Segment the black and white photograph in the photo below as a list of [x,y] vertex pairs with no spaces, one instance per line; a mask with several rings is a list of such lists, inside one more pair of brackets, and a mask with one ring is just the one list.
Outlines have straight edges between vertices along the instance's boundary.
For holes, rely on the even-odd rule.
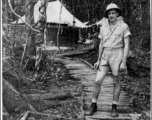
[[1,3],[1,86],[1,116],[2,120],[151,120],[151,75],[151,24],[151,0],[2,0]]

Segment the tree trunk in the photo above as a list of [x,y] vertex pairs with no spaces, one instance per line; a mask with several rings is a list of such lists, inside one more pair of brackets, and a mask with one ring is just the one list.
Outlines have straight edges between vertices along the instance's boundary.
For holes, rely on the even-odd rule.
[[3,78],[3,104],[8,113],[17,112],[21,112],[22,110],[26,110],[35,111],[35,109],[31,106],[33,105],[30,105],[24,97],[17,91],[16,90],[12,85]]
[[[13,21],[16,20],[17,17],[12,13],[11,12],[10,17]],[[11,0],[11,4],[13,9],[15,8],[14,1],[15,0]]]
[[[31,30],[30,29],[27,25],[26,31],[27,30],[28,33],[30,33],[28,37],[27,45],[26,54],[29,58],[34,58],[32,57],[36,56],[36,52],[35,39],[35,34],[34,36],[35,33]],[[27,10],[26,8],[25,20],[28,24],[32,25],[34,23],[33,14],[33,13],[35,2],[34,2],[31,0],[26,0],[25,5],[25,6],[28,5]]]
[[38,94],[24,94],[24,95],[27,99],[38,100],[64,100],[72,97],[71,93],[67,92],[65,92],[61,91],[56,93],[52,93]]
[[8,113],[4,106],[3,107],[3,120],[10,120],[9,114]]

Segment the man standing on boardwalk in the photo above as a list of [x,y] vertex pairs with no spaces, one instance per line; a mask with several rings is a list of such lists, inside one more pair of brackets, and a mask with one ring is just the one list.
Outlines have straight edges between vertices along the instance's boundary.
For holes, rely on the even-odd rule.
[[122,74],[123,73],[127,70],[126,64],[127,58],[129,51],[129,37],[131,34],[130,32],[127,24],[123,22],[118,22],[117,18],[122,14],[122,11],[116,4],[112,3],[108,5],[104,14],[104,17],[108,18],[108,20],[107,24],[103,24],[100,30],[99,36],[98,36],[100,40],[99,51],[98,59],[94,66],[98,70],[93,90],[92,103],[89,112],[90,115],[93,115],[97,110],[97,100],[100,92],[102,81],[103,83],[104,78],[107,74],[110,69],[111,69],[113,76],[114,89],[113,92],[113,98],[111,114],[112,117],[118,117],[118,115],[117,106],[120,94],[120,89],[121,87],[120,82]]

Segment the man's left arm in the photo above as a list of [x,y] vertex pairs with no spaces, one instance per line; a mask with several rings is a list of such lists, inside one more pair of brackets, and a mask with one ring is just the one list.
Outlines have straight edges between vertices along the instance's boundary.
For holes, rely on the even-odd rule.
[[126,62],[127,64],[127,59],[129,52],[130,40],[129,36],[131,35],[129,28],[127,24],[124,24],[123,29],[124,27],[124,33],[123,31],[124,35],[124,52],[122,62],[120,66],[120,70],[126,70],[127,69]]
[[123,63],[126,65],[127,58],[129,53],[129,48],[130,40],[128,35],[125,39],[124,37],[124,53],[123,57],[122,62]]

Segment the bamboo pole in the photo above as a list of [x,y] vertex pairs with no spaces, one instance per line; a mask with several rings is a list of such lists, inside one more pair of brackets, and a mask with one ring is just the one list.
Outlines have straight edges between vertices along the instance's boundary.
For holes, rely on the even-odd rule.
[[62,3],[60,10],[59,23],[59,25],[57,35],[57,45],[59,50],[60,50],[59,41],[59,37],[61,24],[61,17],[63,4],[63,0],[61,0],[61,5]]
[[74,43],[74,32],[75,22],[74,9],[74,1],[73,4],[73,31],[72,36],[73,34],[72,43],[73,45]]

